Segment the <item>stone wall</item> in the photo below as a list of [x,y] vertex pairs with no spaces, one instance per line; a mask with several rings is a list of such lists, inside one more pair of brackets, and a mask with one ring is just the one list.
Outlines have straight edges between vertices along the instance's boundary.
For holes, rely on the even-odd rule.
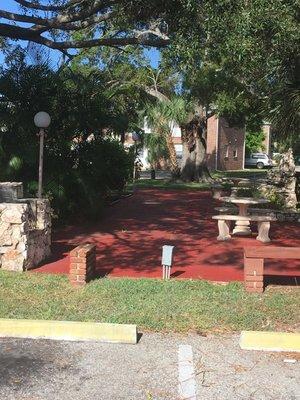
[[20,182],[0,182],[0,203],[5,202],[12,202],[16,200],[17,199],[23,198],[23,184]]
[[256,208],[249,208],[249,215],[265,215],[276,218],[278,221],[293,222],[300,222],[300,213],[297,212],[277,210],[272,209]]
[[[0,203],[0,268],[13,271],[23,271],[35,267],[42,261],[50,256],[51,236],[51,209],[48,199],[18,199]],[[23,194],[23,191],[18,192]]]
[[277,202],[281,208],[287,211],[296,211],[297,207],[297,199],[296,190],[297,182],[295,170],[295,164],[292,149],[290,149],[285,153],[283,154],[280,160],[279,167],[271,169],[268,173],[268,177],[266,183],[259,184],[258,188],[265,197]]

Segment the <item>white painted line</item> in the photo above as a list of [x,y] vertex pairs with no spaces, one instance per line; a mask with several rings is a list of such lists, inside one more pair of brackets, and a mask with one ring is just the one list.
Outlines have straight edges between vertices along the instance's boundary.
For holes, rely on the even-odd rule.
[[196,400],[196,386],[194,369],[193,362],[193,356],[192,347],[189,345],[179,345],[178,354],[179,386],[178,391],[179,389],[179,398],[182,400]]

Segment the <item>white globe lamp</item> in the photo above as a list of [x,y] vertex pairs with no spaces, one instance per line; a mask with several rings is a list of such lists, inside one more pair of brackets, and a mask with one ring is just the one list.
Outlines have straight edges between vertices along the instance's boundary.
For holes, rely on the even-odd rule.
[[44,129],[48,128],[51,122],[51,118],[49,114],[47,112],[41,111],[42,112],[38,112],[34,117],[34,121],[35,125],[39,128],[43,128]]
[[43,170],[43,157],[44,145],[45,131],[49,126],[51,122],[51,118],[49,114],[47,112],[41,111],[34,116],[34,122],[35,126],[39,128],[40,145],[39,148],[39,162],[38,183],[38,198],[42,198],[42,190]]

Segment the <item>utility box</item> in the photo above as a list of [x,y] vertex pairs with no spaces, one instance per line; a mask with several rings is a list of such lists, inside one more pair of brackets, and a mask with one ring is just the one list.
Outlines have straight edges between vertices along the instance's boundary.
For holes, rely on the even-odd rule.
[[172,266],[173,251],[174,247],[175,246],[165,245],[162,248],[162,265],[168,266]]
[[163,279],[170,279],[170,274],[172,263],[173,256],[173,252],[174,246],[166,245],[165,244],[162,248],[162,264],[163,272],[162,270]]

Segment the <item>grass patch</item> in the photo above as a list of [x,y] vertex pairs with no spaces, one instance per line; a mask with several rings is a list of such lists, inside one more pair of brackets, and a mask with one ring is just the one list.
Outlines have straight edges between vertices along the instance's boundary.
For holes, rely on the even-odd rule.
[[191,190],[209,190],[210,188],[210,184],[208,183],[201,183],[191,182],[187,183],[183,182],[173,182],[167,179],[141,179],[137,181],[134,184],[130,183],[127,187],[128,190],[132,190],[133,186],[139,188],[147,188],[168,189]]
[[218,332],[239,330],[243,329],[268,330],[293,329],[299,320],[300,301],[299,290],[291,289],[268,291],[263,295],[254,295],[245,293],[241,283],[232,283],[226,286],[220,285],[215,285],[205,281],[191,280],[171,280],[166,282],[156,279],[113,279],[105,278],[94,281],[81,290],[71,287],[66,276],[61,276],[26,273],[21,274],[4,271],[0,271],[0,318],[15,318],[59,320],[90,321],[137,324],[140,329],[165,332],[186,332],[190,330],[202,332],[213,331]]
[[254,169],[235,170],[225,171],[214,171],[211,175],[215,178],[230,177],[243,178],[249,178],[254,177],[265,178],[267,174],[268,170],[269,169],[258,169],[252,168]]
[[[208,182],[203,183],[189,182],[179,182],[181,181],[174,182],[169,179],[140,179],[133,183],[129,183],[126,189],[132,191],[133,187],[140,188],[147,188],[168,189],[191,190],[209,190],[212,185]],[[217,171],[211,173],[213,178],[232,177],[247,178],[256,177],[265,178],[267,171],[266,169],[258,170],[260,169],[245,169],[247,170],[229,171]]]

